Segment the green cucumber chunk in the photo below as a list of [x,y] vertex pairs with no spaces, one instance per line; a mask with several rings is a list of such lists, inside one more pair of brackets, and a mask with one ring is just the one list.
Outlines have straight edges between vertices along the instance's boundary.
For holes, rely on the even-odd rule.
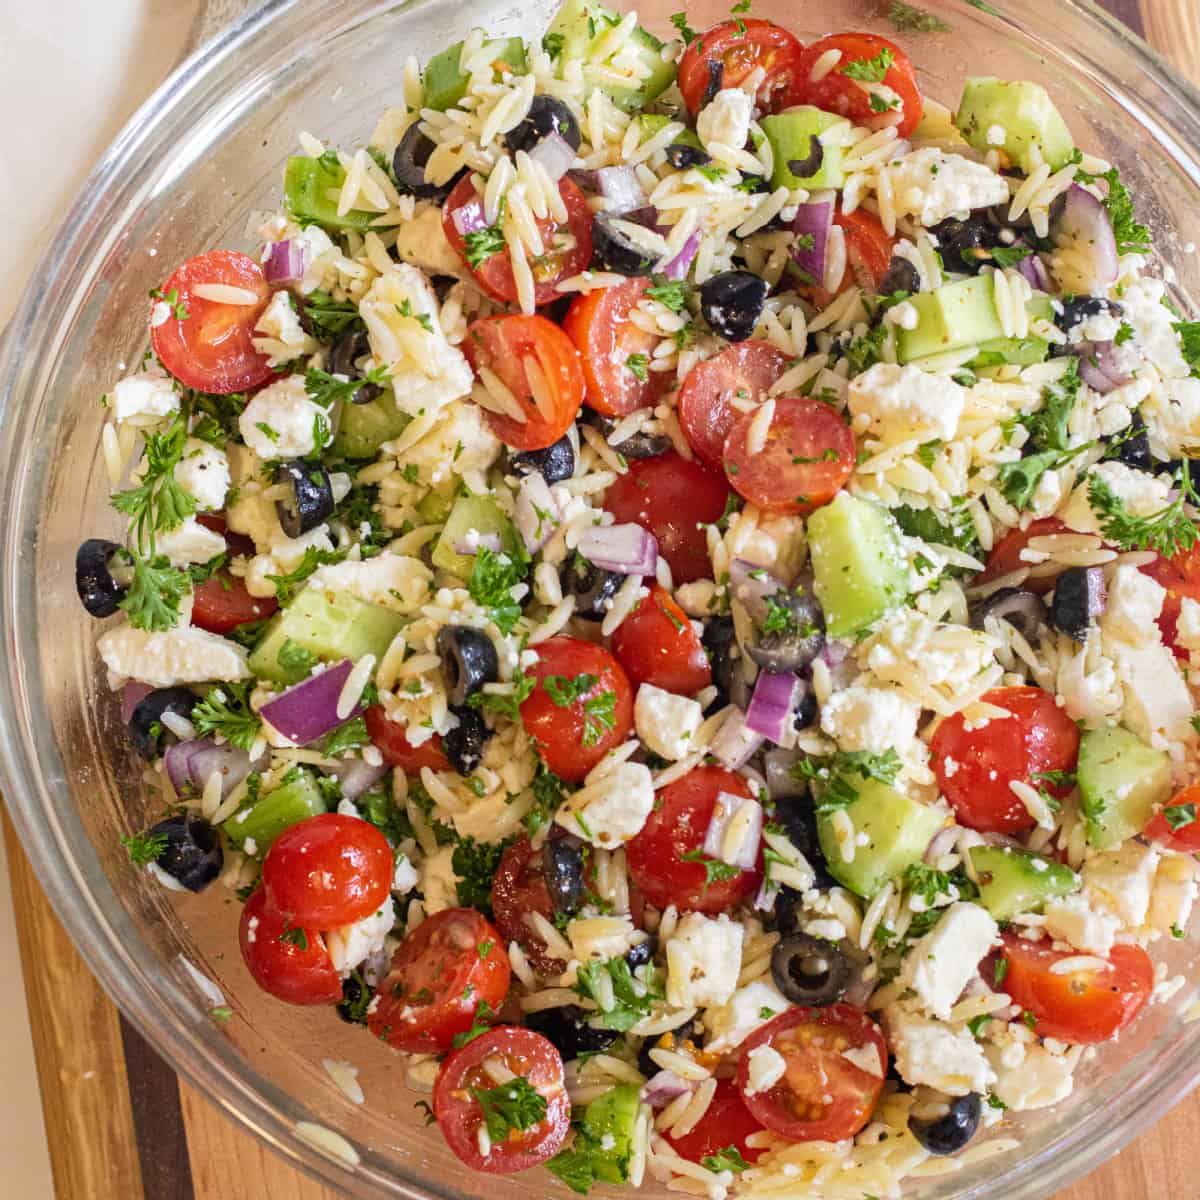
[[222,828],[231,841],[240,848],[244,848],[247,840],[254,842],[254,855],[261,857],[284,830],[309,818],[327,811],[327,805],[311,772],[301,768],[294,768],[296,774],[294,778],[260,797],[251,805],[240,809],[223,824]]
[[289,683],[292,673],[279,663],[279,654],[288,640],[324,661],[357,660],[370,653],[380,660],[406,621],[404,617],[381,606],[364,602],[351,595],[322,588],[304,587],[288,607],[273,617],[262,639],[248,660],[249,669],[259,678],[279,683]]
[[375,459],[383,443],[400,436],[412,418],[398,409],[393,392],[386,388],[376,399],[364,404],[347,403],[342,405],[337,432],[331,446],[332,453],[351,459]]
[[864,898],[873,897],[885,883],[901,874],[908,866],[921,860],[933,837],[945,823],[945,816],[936,809],[909,798],[884,783],[868,779],[858,785],[858,796],[844,809],[858,834],[866,833],[867,845],[856,846],[853,861],[843,862],[841,849],[829,814],[819,814],[817,820],[818,839],[830,874],[849,890]]
[[[842,166],[845,150],[843,145],[828,145],[821,135],[832,129],[850,125],[846,119],[811,106],[801,105],[761,118],[760,125],[773,150],[772,187],[819,189],[840,188],[846,182]],[[805,162],[812,154],[814,137],[818,139],[822,150],[820,167],[807,174],[797,174],[788,166]]]
[[1076,148],[1069,129],[1043,86],[1029,81],[1008,81],[990,77],[967,78],[954,122],[970,146],[982,153],[997,147],[988,134],[1003,131],[1003,140],[999,145],[1014,164],[1027,174],[1034,169],[1034,148],[1054,172],[1067,164]]
[[593,1148],[592,1164],[597,1180],[618,1185],[627,1179],[639,1102],[639,1087],[633,1084],[621,1084],[587,1104],[583,1121],[583,1129]]
[[[439,111],[443,111],[455,105],[465,96],[469,80],[459,67],[463,42],[459,41],[427,61],[423,77],[425,107]],[[527,69],[525,45],[520,37],[490,40],[484,44],[484,48],[491,51],[493,63],[502,63],[518,74],[524,74]]]
[[[641,142],[647,141],[672,122],[676,122],[676,118],[665,115],[642,113],[637,118],[641,128]],[[672,145],[682,145],[697,149],[703,149],[702,144],[695,132],[685,127],[673,140]]]
[[1033,853],[1006,846],[974,846],[969,851],[972,866],[977,876],[981,903],[998,921],[1009,919],[1017,914],[1037,910],[1047,901],[1075,893],[1081,886],[1081,878],[1068,867]]
[[441,524],[446,521],[455,504],[452,496],[444,495],[436,491],[430,491],[416,506],[418,514],[426,524]]
[[981,275],[942,286],[934,291],[911,296],[907,302],[917,310],[918,322],[915,328],[899,330],[897,357],[903,363],[972,346],[981,346],[1005,336],[994,301],[994,285],[990,275]]
[[[972,368],[977,369],[1008,364],[1026,366],[1044,362],[1049,354],[1049,342],[1031,333],[1025,338],[998,338],[982,343],[977,356],[966,365]],[[1026,306],[1030,322],[1042,319],[1052,321],[1054,316],[1050,298],[1042,293],[1036,293]]]
[[366,229],[379,214],[354,209],[343,215],[338,214],[335,195],[345,181],[346,173],[333,151],[328,151],[317,158],[298,156],[289,158],[285,169],[284,186],[285,205],[289,213],[302,225],[315,224],[329,230]]
[[894,521],[882,508],[841,491],[831,503],[815,511],[808,519],[808,537],[815,580],[814,591],[825,613],[827,632],[832,637],[846,637],[870,626],[890,608],[901,602],[908,593],[908,567],[902,554]]
[[464,580],[469,579],[474,569],[475,556],[457,553],[455,545],[473,531],[482,534],[498,533],[504,552],[518,554],[519,535],[510,521],[491,499],[481,496],[467,495],[458,498],[448,516],[445,525],[432,553],[431,560],[434,566],[449,572]]
[[1104,727],[1082,733],[1078,761],[1077,778],[1088,841],[1097,849],[1110,849],[1141,832],[1154,812],[1155,806],[1168,800],[1172,793],[1170,760],[1166,753],[1150,747],[1132,732],[1121,727]]

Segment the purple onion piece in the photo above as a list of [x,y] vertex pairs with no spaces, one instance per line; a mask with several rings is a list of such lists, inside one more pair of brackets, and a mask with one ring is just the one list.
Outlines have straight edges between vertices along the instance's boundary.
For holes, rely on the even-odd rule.
[[668,1103],[689,1091],[689,1085],[678,1076],[669,1071],[661,1070],[643,1084],[639,1097],[641,1101],[656,1109],[664,1107]]
[[484,211],[482,199],[478,197],[454,211],[452,217],[453,223],[459,234],[465,237],[469,233],[478,232],[488,227]]
[[201,744],[198,739],[175,743],[168,747],[164,754],[164,765],[173,787],[179,792],[192,783],[191,762]]
[[[827,243],[833,220],[834,206],[831,201],[817,201],[799,206],[791,227],[796,236],[792,251],[792,259],[800,269],[820,284],[825,274],[825,263]],[[811,246],[807,242],[811,236]]]
[[744,714],[738,709],[728,717],[712,743],[711,752],[723,766],[730,770],[736,770],[745,764],[759,750],[765,738],[747,727]]
[[364,711],[359,702],[347,717],[342,718],[337,715],[338,702],[342,689],[354,666],[352,660],[346,659],[290,688],[261,708],[261,715],[277,730],[297,745],[306,745]]
[[386,763],[374,767],[361,759],[350,759],[343,765],[333,768],[329,773],[338,779],[343,796],[352,801],[365,792],[386,775],[390,769]]
[[1117,280],[1119,265],[1119,255],[1111,221],[1102,202],[1079,184],[1072,184],[1065,194],[1065,201],[1052,231],[1056,245],[1086,258],[1090,268],[1087,273],[1093,289],[1106,287]]
[[685,242],[679,253],[664,266],[662,272],[669,280],[680,281],[686,279],[693,260],[698,252],[701,240],[699,232],[692,234]]
[[532,554],[542,549],[558,527],[561,514],[557,503],[545,479],[540,473],[534,472],[522,479],[516,496],[514,521],[527,550]]
[[285,284],[299,281],[303,276],[305,268],[304,244],[290,239],[277,242],[268,243],[263,258],[263,275],[269,284]]
[[772,742],[777,744],[785,740],[795,707],[800,698],[801,680],[794,674],[774,673],[764,670],[759,672],[754,691],[746,716],[747,727]]
[[795,780],[791,773],[796,764],[803,756],[800,751],[777,748],[764,753],[765,778],[769,794],[773,800],[798,794],[802,790]]
[[124,723],[128,724],[137,705],[148,695],[155,690],[152,686],[136,681],[130,680],[124,685],[121,701],[121,718]]
[[1071,352],[1078,356],[1080,376],[1088,387],[1100,394],[1105,395],[1129,382],[1131,377],[1122,370],[1117,360],[1115,344],[1111,340],[1100,342],[1083,342],[1071,347]]
[[750,806],[750,823],[737,853],[729,864],[744,870],[752,869],[757,860],[763,825],[763,810],[757,801],[738,795],[721,792],[718,796],[711,819],[706,831],[703,850],[706,855],[716,859],[723,859],[723,843],[730,824],[735,815]]
[[730,596],[741,603],[753,620],[761,623],[767,616],[766,598],[786,589],[786,585],[760,565],[743,559],[735,559],[730,568]]
[[551,132],[540,140],[529,153],[529,158],[544,167],[551,179],[556,182],[566,174],[575,160],[575,150],[557,132]]
[[1019,261],[1016,265],[1016,269],[1035,291],[1046,293],[1052,293],[1055,289],[1049,272],[1045,264],[1038,254],[1034,252]]
[[635,524],[630,523],[621,525],[589,527],[581,536],[578,543],[578,551],[584,558],[605,570],[620,574],[646,576],[655,574],[658,556],[657,540],[652,533]]

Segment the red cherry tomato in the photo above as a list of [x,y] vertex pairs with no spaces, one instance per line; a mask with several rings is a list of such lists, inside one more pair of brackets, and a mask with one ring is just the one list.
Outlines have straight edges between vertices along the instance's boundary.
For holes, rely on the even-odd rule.
[[631,462],[628,470],[606,492],[604,507],[615,516],[617,523],[635,522],[655,535],[660,553],[667,559],[675,585],[712,576],[704,525],[718,521],[724,513],[730,493],[722,475],[698,462],[685,460],[673,450],[664,454]]
[[[555,287],[560,280],[577,274],[587,267],[592,255],[592,215],[583,192],[569,178],[563,177],[558,186],[567,214],[567,221],[561,225],[549,218],[536,221],[545,249],[545,254],[530,261],[535,283],[535,302],[539,307],[562,297]],[[452,190],[444,205],[442,223],[447,240],[471,270],[480,287],[493,298],[504,303],[517,303],[518,296],[509,251],[505,249],[491,255],[472,267],[468,258],[467,240],[455,225],[454,216],[459,210],[482,204],[468,174]]]
[[896,239],[887,234],[877,218],[869,212],[860,209],[850,213],[836,213],[833,223],[842,229],[845,241],[847,269],[836,292],[829,292],[821,286],[811,283],[803,284],[796,290],[819,310],[828,306],[835,297],[857,286],[870,293],[877,293],[889,268]]
[[667,373],[647,370],[649,361],[659,339],[634,325],[629,316],[651,284],[646,278],[632,278],[620,284],[578,296],[572,303],[563,322],[563,329],[577,348],[581,357],[586,383],[585,401],[590,408],[609,417],[622,417],[640,408],[655,405],[670,383]]
[[[854,1004],[838,1003],[822,1008],[791,1008],[758,1029],[744,1042],[737,1083],[750,1112],[767,1128],[793,1141],[820,1140],[834,1142],[853,1137],[868,1123],[882,1092],[888,1061],[886,1043],[879,1026]],[[749,1087],[750,1057],[754,1049],[768,1045],[785,1059],[787,1069],[779,1082],[762,1092]],[[879,1074],[865,1070],[845,1056],[845,1051],[874,1048],[879,1056]]]
[[[524,1170],[547,1160],[560,1150],[570,1126],[571,1103],[565,1088],[562,1058],[557,1050],[544,1036],[523,1027],[501,1026],[477,1037],[446,1059],[438,1074],[433,1093],[433,1110],[448,1145],[467,1166],[480,1172],[505,1174]],[[498,1065],[527,1082],[545,1101],[544,1116],[528,1128],[510,1128],[502,1141],[481,1140],[480,1129],[485,1123],[484,1111],[475,1093],[503,1088],[489,1072],[488,1065]]]
[[392,851],[381,831],[359,817],[327,812],[297,823],[282,832],[267,851],[262,870],[264,889],[273,908],[297,924],[324,930],[355,923],[378,911],[388,897],[395,865]]
[[309,1005],[336,1003],[342,999],[341,981],[319,931],[294,926],[283,916],[270,907],[265,891],[260,887],[243,906],[239,929],[239,941],[243,962],[260,988],[276,998],[290,1004]]
[[1178,643],[1177,626],[1184,598],[1200,602],[1200,548],[1194,548],[1167,558],[1160,556],[1153,562],[1138,568],[1166,589],[1163,606],[1157,621],[1164,642],[1178,658],[1187,660],[1189,652]]
[[769,342],[750,340],[729,347],[721,353],[698,364],[687,375],[678,398],[679,419],[689,445],[698,457],[710,466],[721,468],[725,439],[739,415],[733,404],[734,399],[757,401],[765,398],[768,389],[787,369],[789,357]]
[[985,962],[984,977],[1000,980],[999,987],[1037,1020],[1033,1030],[1040,1036],[1054,1038],[1076,1044],[1092,1044],[1106,1041],[1132,1021],[1147,1001],[1154,985],[1154,966],[1146,952],[1136,945],[1115,945],[1109,956],[1110,968],[1055,974],[1053,965],[1073,956],[1074,952],[1061,953],[1013,934],[1005,934],[1000,952]]
[[244,623],[266,620],[278,610],[279,605],[275,597],[255,597],[250,595],[243,579],[233,576],[227,569],[223,569],[193,588],[192,624],[213,633],[226,634]]
[[[821,38],[804,49],[795,73],[798,84],[789,102],[809,104],[873,128],[894,125],[900,138],[908,137],[920,122],[923,111],[923,103],[912,64],[905,52],[888,39],[868,33],[840,33]],[[887,51],[894,57],[879,81],[859,81],[846,74],[846,68],[855,63],[881,62],[880,56]],[[814,83],[811,79],[812,71],[818,60],[830,50],[840,50],[841,58],[834,68]],[[876,106],[889,103],[895,106],[878,111],[871,106],[871,82],[878,82],[896,95],[890,96],[881,90],[877,92]]]
[[436,771],[451,770],[449,762],[442,750],[441,738],[436,734],[416,748],[407,739],[404,726],[390,719],[381,705],[368,707],[364,714],[368,735],[389,766],[398,766],[408,772],[419,772],[424,766]]
[[[188,387],[207,392],[225,394],[252,388],[270,378],[274,374],[267,357],[253,348],[253,331],[272,294],[259,264],[244,254],[226,250],[214,250],[185,261],[160,288],[164,297],[177,296],[167,320],[151,325],[151,339],[156,354],[170,373]],[[231,286],[254,296],[250,303],[236,304],[204,299],[194,293],[199,285]]]
[[[1178,792],[1163,809],[1151,818],[1144,830],[1145,837],[1169,849],[1190,854],[1200,852],[1200,820],[1194,819],[1189,820],[1190,812],[1188,806],[1195,806],[1194,811],[1200,815],[1200,784],[1193,784]],[[1176,827],[1172,825],[1166,814],[1167,809],[1172,810],[1172,816],[1176,817]]]
[[752,1148],[747,1143],[748,1137],[762,1131],[763,1125],[748,1109],[733,1079],[724,1079],[719,1081],[709,1106],[699,1123],[687,1134],[676,1138],[665,1132],[665,1138],[682,1158],[702,1164],[704,1158],[719,1154],[722,1150],[732,1147],[748,1162],[755,1163],[764,1151],[759,1148]]
[[857,460],[853,435],[846,421],[826,403],[801,397],[778,397],[763,447],[759,450],[750,444],[757,411],[745,413],[735,422],[726,439],[724,450],[725,473],[731,486],[746,499],[768,512],[807,514],[831,501],[850,478]]
[[546,974],[560,974],[566,970],[566,962],[550,954],[544,940],[530,928],[525,919],[527,913],[537,912],[549,920],[553,920],[554,908],[543,870],[543,853],[541,849],[535,850],[526,836],[504,849],[495,876],[492,894],[492,905],[496,924],[506,944],[512,941],[518,942],[535,968]]
[[673,692],[690,695],[709,685],[712,681],[711,668],[700,639],[687,616],[666,591],[656,584],[651,584],[650,595],[619,625],[612,638],[612,651],[624,668],[635,688],[645,683]]
[[470,1029],[482,1002],[493,1012],[499,1009],[508,990],[512,971],[497,929],[473,908],[448,908],[429,917],[407,936],[395,952],[389,972],[377,990],[378,1004],[368,1014],[368,1029],[393,1047],[402,1051],[439,1053],[451,1049],[454,1036]]
[[993,719],[969,729],[960,713],[948,718],[937,727],[929,744],[941,792],[954,808],[959,823],[975,830],[1013,834],[1034,827],[1035,820],[1009,786],[1014,780],[1045,789],[1053,796],[1064,799],[1071,787],[1049,783],[1046,773],[1075,771],[1081,738],[1077,726],[1055,702],[1053,694],[1037,687],[1007,687],[986,692],[981,700],[1013,713],[1011,717]]
[[765,112],[773,112],[793,102],[790,98],[796,87],[803,46],[793,34],[766,19],[746,18],[722,22],[712,27],[688,46],[679,63],[678,85],[689,111],[694,115],[701,109],[714,79],[718,89],[735,87],[760,66],[767,73],[757,92],[758,107]]
[[[492,430],[505,444],[521,450],[539,450],[555,443],[571,427],[584,399],[584,375],[575,346],[563,331],[544,317],[515,314],[485,318],[470,324],[462,348],[473,369],[488,368],[498,376],[520,404],[527,418],[524,422],[490,410],[485,415]],[[541,390],[541,403],[536,398]]]
[[643,829],[625,847],[630,874],[649,902],[662,909],[672,902],[681,910],[711,913],[727,911],[756,892],[762,880],[761,858],[752,870],[740,870],[732,878],[709,880],[703,845],[720,793],[751,798],[750,788],[742,777],[717,766],[701,766],[662,788],[656,795],[656,805]]
[[[1005,576],[1023,568],[1029,568],[1032,564],[1022,561],[1021,554],[1030,539],[1035,537],[1070,532],[1067,526],[1055,517],[1034,520],[1025,530],[1013,529],[994,545],[988,556],[985,568],[976,578],[975,584],[983,584]],[[1044,594],[1053,590],[1055,582],[1054,576],[1030,577],[1020,584],[1021,588],[1039,594]]]
[[[606,649],[593,643],[569,637],[554,637],[536,647],[538,660],[530,673],[537,685],[520,707],[521,718],[526,731],[548,768],[561,778],[570,782],[580,782],[608,751],[625,740],[632,728],[632,689],[623,668]],[[583,691],[579,676],[589,675],[595,681]],[[562,689],[577,689],[572,699]],[[548,692],[545,681],[557,676]]]

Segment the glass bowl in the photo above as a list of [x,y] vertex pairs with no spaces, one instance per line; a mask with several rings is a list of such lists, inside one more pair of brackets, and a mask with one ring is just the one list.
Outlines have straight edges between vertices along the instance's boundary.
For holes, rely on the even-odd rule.
[[[0,558],[0,620],[6,652],[0,700],[0,758],[9,808],[44,887],[88,963],[125,1012],[168,1060],[216,1102],[297,1164],[347,1195],[430,1198],[569,1195],[545,1173],[523,1178],[472,1175],[453,1158],[436,1129],[427,1129],[393,1055],[363,1032],[342,1024],[332,1011],[288,1008],[255,989],[236,950],[236,902],[219,887],[196,899],[169,894],[130,867],[118,838],[143,825],[148,803],[94,648],[96,625],[80,608],[73,584],[73,552],[84,536],[118,536],[100,453],[101,393],[140,357],[146,345],[146,295],[177,261],[216,245],[250,248],[249,215],[277,207],[282,166],[302,128],[343,146],[368,137],[378,112],[401,96],[400,65],[409,52],[424,59],[478,24],[510,35],[544,27],[553,0],[420,0],[398,5],[354,0],[276,0],[240,22],[179,69],[139,111],[96,168],[38,270],[0,350],[0,474],[5,520]],[[1176,297],[1200,296],[1200,257],[1184,251],[1200,196],[1200,98],[1142,44],[1092,6],[1067,0],[921,0],[951,31],[896,33],[886,0],[833,0],[812,6],[756,0],[755,15],[776,17],[804,38],[842,27],[900,36],[930,95],[953,104],[969,72],[1039,80],[1051,90],[1082,146],[1119,164],[1172,269]],[[910,1192],[932,1200],[1003,1195],[1010,1200],[1046,1196],[1107,1158],[1162,1114],[1200,1079],[1200,1044],[1175,1000],[1150,1006],[1134,1027],[1081,1066],[1074,1095],[1057,1108],[1012,1121],[1020,1147],[946,1176],[913,1181]],[[322,1057],[360,1066],[366,1105],[352,1105],[321,1068]],[[688,20],[700,29],[729,11],[719,0],[689,3]],[[1189,940],[1170,947],[1170,973],[1193,967],[1197,946]],[[647,24],[665,35],[671,0],[642,9]],[[206,1013],[220,1002],[232,1006],[233,1018],[219,1027]]]

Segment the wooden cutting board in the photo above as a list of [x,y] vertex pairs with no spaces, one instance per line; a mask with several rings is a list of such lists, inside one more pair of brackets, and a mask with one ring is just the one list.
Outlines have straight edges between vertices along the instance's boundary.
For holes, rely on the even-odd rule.
[[[177,1077],[121,1015],[92,978],[52,911],[6,815],[3,821],[48,1138],[57,1191],[62,1200],[336,1200],[334,1193],[299,1174]],[[1200,1193],[1200,1185],[1179,1182],[1200,1179],[1200,1095],[1198,1091],[1124,1152],[1084,1180],[1058,1194],[1053,1200],[1139,1200],[1144,1197],[1184,1197]],[[1200,0],[1100,0],[1102,5],[1145,37],[1194,82],[1200,82]],[[210,0],[196,35],[209,33],[246,5],[245,0]]]

